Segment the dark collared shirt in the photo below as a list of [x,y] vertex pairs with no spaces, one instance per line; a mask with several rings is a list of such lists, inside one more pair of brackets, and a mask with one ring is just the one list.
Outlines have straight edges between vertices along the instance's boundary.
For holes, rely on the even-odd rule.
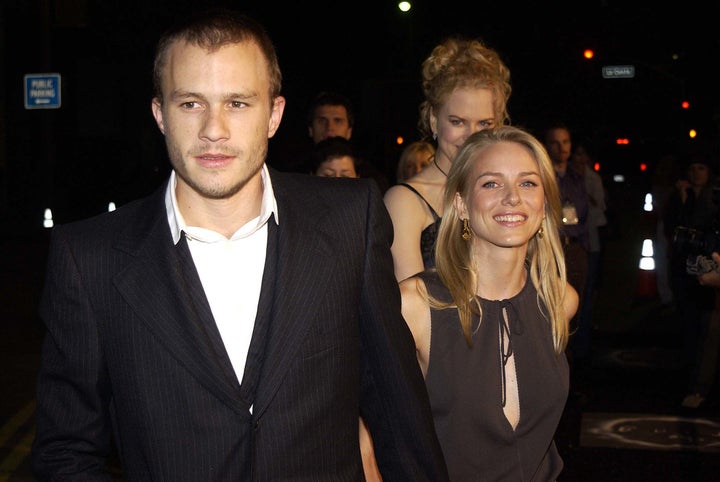
[[582,176],[572,169],[567,167],[565,174],[561,176],[556,172],[556,177],[559,187],[561,203],[564,206],[569,203],[574,206],[578,219],[578,223],[573,225],[565,225],[561,226],[561,234],[565,243],[574,242],[579,242],[587,249],[589,249],[589,233],[587,224],[588,220],[589,206],[589,199]]

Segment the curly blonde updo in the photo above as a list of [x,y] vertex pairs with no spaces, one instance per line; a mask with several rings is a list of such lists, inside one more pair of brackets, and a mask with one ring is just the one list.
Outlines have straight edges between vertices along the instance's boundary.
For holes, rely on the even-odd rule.
[[422,65],[422,88],[425,99],[421,104],[418,127],[423,138],[428,139],[432,136],[430,121],[431,114],[437,111],[456,88],[489,88],[493,93],[494,113],[497,125],[508,124],[510,120],[507,108],[507,103],[511,93],[510,72],[498,53],[477,39],[466,39],[458,37],[450,37],[434,48]]

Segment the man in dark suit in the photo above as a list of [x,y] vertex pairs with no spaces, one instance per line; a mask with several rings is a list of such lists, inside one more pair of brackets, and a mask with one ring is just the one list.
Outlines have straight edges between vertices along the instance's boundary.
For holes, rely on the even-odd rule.
[[231,12],[215,11],[169,31],[159,42],[154,69],[155,95],[151,108],[166,142],[173,170],[167,183],[153,195],[94,218],[53,228],[45,289],[40,310],[47,329],[37,393],[37,432],[33,447],[33,467],[40,480],[106,480],[105,466],[114,441],[125,480],[207,481],[212,480],[363,480],[358,431],[359,416],[369,425],[380,470],[386,480],[448,480],[410,332],[402,318],[390,250],[392,227],[377,187],[371,180],[335,180],[274,171],[265,165],[268,142],[280,124],[284,108],[278,59],[268,36],[253,19]]
[[[588,254],[590,246],[589,225],[590,202],[583,176],[568,165],[572,152],[572,140],[570,130],[565,124],[559,121],[553,121],[545,127],[542,139],[553,164],[560,194],[562,206],[562,224],[560,231],[566,262],[568,282],[574,287],[580,296],[580,304],[593,301],[583,297],[589,267]],[[572,374],[579,373],[573,369],[589,362],[590,354],[591,320],[580,317],[580,309],[571,320],[570,329],[573,334],[570,338],[567,352],[570,358]],[[588,323],[580,326],[580,321]]]

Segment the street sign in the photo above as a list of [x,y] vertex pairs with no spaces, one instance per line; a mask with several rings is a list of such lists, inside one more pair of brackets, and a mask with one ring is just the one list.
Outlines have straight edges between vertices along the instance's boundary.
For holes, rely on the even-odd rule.
[[46,73],[42,74],[25,74],[24,79],[25,105],[25,109],[53,109],[61,107],[61,78],[60,74],[54,73]]
[[632,65],[618,65],[614,66],[603,66],[602,71],[602,76],[607,79],[612,78],[633,78],[635,75],[635,67]]

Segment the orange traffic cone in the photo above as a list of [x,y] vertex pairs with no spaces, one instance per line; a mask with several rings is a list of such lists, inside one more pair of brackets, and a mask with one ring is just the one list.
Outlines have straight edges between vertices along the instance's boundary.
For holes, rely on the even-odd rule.
[[637,299],[652,299],[658,296],[657,282],[655,270],[645,270],[641,269],[639,270],[635,297]]

